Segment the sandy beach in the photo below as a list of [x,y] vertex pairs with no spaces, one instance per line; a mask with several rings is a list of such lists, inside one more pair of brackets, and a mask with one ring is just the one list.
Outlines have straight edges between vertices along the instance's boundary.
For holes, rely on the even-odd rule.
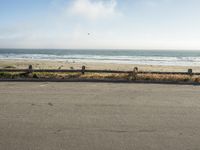
[[126,64],[106,63],[100,63],[94,62],[96,63],[90,62],[82,62],[70,61],[72,62],[66,61],[60,61],[40,60],[25,60],[19,59],[21,60],[9,59],[3,59],[5,60],[0,60],[0,68],[4,68],[8,66],[9,66],[17,68],[28,68],[28,65],[33,65],[33,68],[38,69],[59,69],[57,68],[64,69],[80,69],[83,65],[86,66],[86,69],[95,69],[118,70],[133,70],[134,67],[138,67],[140,71],[175,71],[179,72],[179,71],[183,72],[187,72],[188,68],[193,69],[194,72],[200,72],[200,67],[194,66],[189,66],[191,67],[185,66],[172,66],[152,65],[148,65]]

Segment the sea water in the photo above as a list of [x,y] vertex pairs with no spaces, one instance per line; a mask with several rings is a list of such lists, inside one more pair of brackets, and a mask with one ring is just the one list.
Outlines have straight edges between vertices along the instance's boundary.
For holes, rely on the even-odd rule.
[[16,59],[39,60],[44,60],[55,61],[59,60],[69,62],[93,62],[110,63],[129,64],[148,65],[152,65],[175,66],[200,66],[200,51],[196,51],[190,50],[186,51],[176,50],[178,51],[164,50],[98,50],[92,49],[88,50],[84,50],[72,49],[74,50],[66,49],[0,49],[0,59]]

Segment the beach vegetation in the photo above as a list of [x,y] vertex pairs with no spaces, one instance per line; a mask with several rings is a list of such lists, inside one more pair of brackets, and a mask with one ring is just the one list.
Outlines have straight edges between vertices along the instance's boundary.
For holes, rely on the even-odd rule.
[[72,73],[68,72],[60,73],[38,72],[28,73],[22,73],[4,72],[0,72],[0,79],[21,79],[25,78],[44,79],[100,79],[119,80],[124,80],[131,81],[135,80],[140,81],[158,81],[162,82],[162,81],[181,82],[191,82],[200,83],[200,77],[198,76],[183,75],[175,74],[150,74],[152,73],[146,74],[137,74],[136,78],[133,78],[131,74],[125,73],[117,74],[119,73],[92,73],[88,72],[84,74],[83,74],[80,72],[76,72]]
[[1,72],[0,73],[0,78],[5,79],[14,79],[19,77],[19,74],[17,73]]
[[139,74],[137,78],[139,80],[144,80],[159,81],[174,81],[174,82],[178,81],[182,81],[186,82],[191,80],[192,78],[190,76],[186,75],[182,75],[166,74]]
[[5,66],[4,69],[15,69],[17,67],[13,66]]

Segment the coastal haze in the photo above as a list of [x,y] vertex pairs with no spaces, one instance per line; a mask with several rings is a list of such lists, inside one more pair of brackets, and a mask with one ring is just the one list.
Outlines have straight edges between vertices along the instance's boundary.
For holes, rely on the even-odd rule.
[[38,49],[42,48],[67,49],[147,49],[166,50],[170,49],[181,50],[200,50],[200,44],[199,40],[200,30],[199,28],[200,24],[200,8],[199,10],[200,0],[42,0],[44,1],[38,0],[19,0],[15,1],[11,0],[0,0],[0,18],[1,22],[0,27],[0,48],[34,48]]

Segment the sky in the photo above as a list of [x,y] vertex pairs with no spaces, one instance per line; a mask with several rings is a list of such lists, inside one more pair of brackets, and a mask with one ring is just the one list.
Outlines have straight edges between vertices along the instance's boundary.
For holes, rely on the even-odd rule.
[[169,49],[182,50],[200,50],[200,0],[0,0],[0,48],[37,48],[80,49],[159,49],[171,50]]

